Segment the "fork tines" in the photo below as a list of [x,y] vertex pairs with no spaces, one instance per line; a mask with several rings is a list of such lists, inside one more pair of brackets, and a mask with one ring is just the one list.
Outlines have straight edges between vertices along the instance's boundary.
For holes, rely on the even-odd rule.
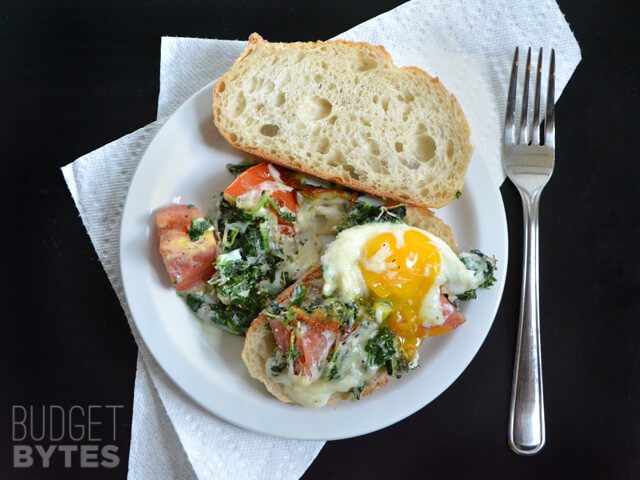
[[519,48],[516,47],[511,71],[505,120],[505,143],[515,145],[545,145],[553,146],[554,140],[554,126],[555,78],[556,73],[555,64],[555,50],[551,49],[551,54],[547,86],[546,105],[545,113],[541,120],[540,104],[541,100],[541,84],[543,49],[540,47],[537,62],[534,99],[533,104],[533,117],[531,121],[529,113],[529,90],[531,67],[531,48],[528,48],[524,76],[521,112],[519,126],[516,131],[516,107],[517,101],[516,96],[519,65]]

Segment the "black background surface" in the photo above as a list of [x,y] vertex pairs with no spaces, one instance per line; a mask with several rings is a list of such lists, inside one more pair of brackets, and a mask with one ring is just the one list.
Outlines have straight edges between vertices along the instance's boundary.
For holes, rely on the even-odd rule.
[[[0,9],[1,175],[6,218],[0,235],[3,258],[0,280],[3,313],[0,346],[0,478],[125,478],[137,350],[123,313],[91,245],[59,171],[60,166],[156,119],[160,36],[167,35],[245,39],[254,30],[271,40],[325,39],[399,4],[394,1],[343,2],[241,1],[85,1],[65,2],[3,1]],[[506,444],[507,417],[520,289],[522,235],[520,198],[508,181],[501,189],[509,222],[510,256],[507,283],[498,316],[480,352],[460,378],[427,408],[383,431],[350,440],[328,442],[304,478],[581,478],[640,479],[640,331],[638,243],[640,226],[637,203],[639,187],[638,144],[640,109],[640,9],[635,2],[560,1],[561,6],[581,46],[583,59],[557,107],[557,161],[555,173],[543,196],[541,210],[541,313],[548,446],[535,458],[517,457]],[[117,428],[122,464],[116,470],[68,471],[56,463],[52,469],[11,470],[11,405],[51,405],[117,404],[125,407]]]

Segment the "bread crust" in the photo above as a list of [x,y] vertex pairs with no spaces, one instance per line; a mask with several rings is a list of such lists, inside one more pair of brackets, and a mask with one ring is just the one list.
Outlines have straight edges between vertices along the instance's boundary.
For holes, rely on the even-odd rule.
[[[282,384],[276,383],[266,372],[266,362],[273,354],[275,343],[269,325],[269,320],[262,312],[252,323],[247,333],[241,356],[251,377],[256,379],[263,383],[268,391],[281,401],[285,403],[295,403],[288,397]],[[430,211],[420,207],[408,207],[406,220],[408,224],[428,231],[438,236],[457,252],[457,246],[450,227]],[[309,270],[302,278],[279,294],[276,298],[277,303],[282,304],[291,298],[296,285],[303,285],[307,286],[322,279],[323,273],[321,265],[317,265]],[[360,397],[365,397],[388,384],[391,377],[382,368],[378,375],[367,384]],[[347,400],[351,398],[351,392],[333,393],[328,402],[333,403],[339,400]]]
[[[235,148],[248,154],[291,169],[307,174],[385,199],[398,201],[428,208],[441,208],[455,199],[456,190],[451,188],[443,198],[428,200],[418,197],[410,197],[399,192],[383,192],[373,187],[370,183],[351,178],[347,180],[319,169],[309,169],[295,165],[289,159],[275,151],[275,153],[259,148],[252,148],[237,141],[221,124],[220,113],[215,107],[223,91],[222,87],[228,81],[228,77],[235,67],[241,63],[257,48],[266,43],[276,48],[285,48],[285,45],[295,45],[308,48],[325,43],[332,43],[350,46],[374,52],[391,67],[395,67],[389,54],[383,46],[376,46],[363,42],[357,42],[342,40],[336,40],[328,42],[297,42],[290,44],[269,43],[256,33],[252,33],[245,49],[227,72],[219,78],[214,89],[213,98],[214,123],[225,140]],[[448,99],[450,109],[460,126],[461,133],[466,139],[470,138],[470,129],[462,108],[453,94],[449,93],[439,80],[418,67],[408,66],[399,69],[411,72],[422,81],[436,86]],[[462,168],[460,189],[473,149],[468,141],[463,147],[462,156]]]

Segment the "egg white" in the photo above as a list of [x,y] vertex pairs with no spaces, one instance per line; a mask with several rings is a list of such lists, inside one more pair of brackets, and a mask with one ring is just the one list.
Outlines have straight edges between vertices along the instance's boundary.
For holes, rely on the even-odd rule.
[[[324,282],[323,293],[329,295],[336,293],[342,301],[348,302],[360,297],[370,295],[359,266],[360,259],[364,259],[364,247],[368,240],[380,234],[389,233],[395,235],[398,248],[403,246],[405,232],[412,230],[419,232],[429,238],[440,254],[441,263],[439,272],[432,287],[419,299],[414,299],[421,302],[419,316],[423,326],[427,327],[444,324],[440,302],[440,289],[447,294],[459,294],[479,287],[478,280],[472,271],[468,270],[448,245],[440,238],[424,230],[403,224],[383,223],[374,223],[354,227],[343,231],[337,237],[327,248],[322,260]],[[366,268],[379,272],[384,272],[386,252],[382,251],[369,260]]]

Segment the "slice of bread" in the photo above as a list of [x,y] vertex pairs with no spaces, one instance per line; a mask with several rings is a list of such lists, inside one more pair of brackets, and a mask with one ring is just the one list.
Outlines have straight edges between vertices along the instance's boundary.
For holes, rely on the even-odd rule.
[[249,153],[290,168],[382,197],[426,207],[441,207],[453,200],[457,191],[461,190],[472,149],[468,124],[459,103],[437,79],[415,67],[396,67],[383,47],[360,43],[341,41],[299,43],[270,43],[253,33],[243,53],[219,80],[214,91],[214,121],[221,134],[234,146]]
[[[269,319],[261,313],[252,323],[247,333],[241,356],[249,372],[250,376],[262,382],[268,391],[281,401],[287,403],[294,403],[288,396],[283,385],[275,382],[266,372],[266,361],[273,356],[276,345],[272,332],[269,326]],[[453,250],[458,251],[450,227],[428,210],[416,207],[409,207],[405,219],[406,223],[428,231],[438,236],[448,244]],[[302,278],[282,292],[275,300],[280,304],[286,304],[291,297],[296,285],[303,285],[307,287],[310,296],[314,290],[316,295],[321,295],[323,282],[322,273],[322,267],[318,265],[310,269]],[[389,380],[389,376],[384,369],[381,369],[377,376],[368,383],[360,396],[367,396],[386,385]],[[328,402],[351,399],[351,392],[334,393]]]
[[[277,383],[266,373],[266,361],[273,356],[276,345],[272,332],[269,326],[269,319],[261,313],[252,323],[247,333],[242,352],[242,358],[249,371],[250,376],[262,382],[270,393],[284,403],[294,403],[287,395],[283,384]],[[287,304],[292,295],[296,285],[303,285],[310,289],[322,289],[322,267],[318,265],[309,270],[302,278],[282,292],[275,300],[280,304]],[[360,396],[366,396],[385,385],[389,379],[385,370],[381,369],[376,378],[369,382]],[[340,392],[332,395],[328,403],[332,403],[338,400],[345,400],[351,397],[351,392]]]

